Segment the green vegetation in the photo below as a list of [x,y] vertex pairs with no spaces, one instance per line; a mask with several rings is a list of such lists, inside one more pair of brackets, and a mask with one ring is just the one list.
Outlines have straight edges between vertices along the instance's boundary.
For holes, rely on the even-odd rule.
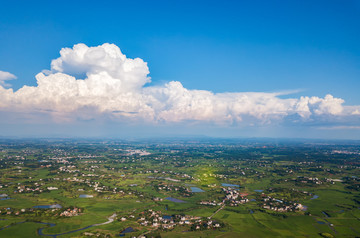
[[40,237],[45,234],[60,237],[115,237],[122,232],[125,237],[139,236],[152,237],[265,237],[353,237],[360,236],[360,181],[359,174],[360,144],[356,142],[282,142],[246,140],[212,140],[188,141],[179,140],[157,141],[131,141],[35,140],[0,140],[0,237]]

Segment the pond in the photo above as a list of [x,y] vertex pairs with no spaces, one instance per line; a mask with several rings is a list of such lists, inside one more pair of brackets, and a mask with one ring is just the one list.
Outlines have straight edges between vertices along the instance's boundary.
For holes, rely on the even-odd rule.
[[171,178],[170,177],[166,177],[165,180],[167,180],[175,182],[180,182],[180,180]]
[[182,201],[182,200],[170,197],[166,197],[168,198],[164,198],[166,199],[173,202],[178,203],[185,203],[185,201]]
[[122,231],[121,230],[121,234],[130,233],[135,231],[132,227],[128,227]]
[[257,192],[263,192],[265,190],[261,190],[260,189],[256,190],[253,191]]
[[55,204],[53,205],[43,205],[33,206],[33,208],[46,209],[59,209],[63,207],[59,204]]
[[326,217],[331,217],[327,212],[323,211],[322,212],[325,216]]
[[93,195],[82,194],[78,196],[80,197],[78,198],[93,198]]
[[12,198],[9,197],[4,197],[0,198],[0,200],[8,200]]
[[320,197],[318,195],[314,195],[311,199],[316,199]]
[[197,187],[189,187],[191,188],[191,192],[195,193],[204,192],[205,192],[205,191]]
[[227,187],[241,187],[238,185],[225,183],[221,183],[222,186]]
[[165,220],[171,220],[172,218],[172,216],[168,215],[164,215],[161,217]]

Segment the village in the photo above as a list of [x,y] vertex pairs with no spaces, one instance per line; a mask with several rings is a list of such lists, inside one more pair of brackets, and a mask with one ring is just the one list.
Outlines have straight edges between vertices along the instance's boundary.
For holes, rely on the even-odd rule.
[[175,228],[175,226],[179,225],[184,226],[188,226],[195,230],[210,229],[215,229],[220,228],[224,226],[222,223],[212,219],[192,216],[187,215],[181,216],[183,215],[162,215],[161,211],[154,211],[150,209],[140,213],[138,221],[142,226],[151,226],[155,228],[166,229],[171,229]]
[[[292,157],[280,160],[267,158],[269,154],[273,155],[279,153],[275,147],[221,145],[210,147],[206,143],[202,147],[183,144],[180,149],[171,145],[162,145],[134,146],[115,144],[92,144],[90,145],[72,145],[71,149],[57,149],[57,145],[40,145],[32,151],[28,145],[24,150],[4,146],[0,153],[0,167],[2,171],[0,185],[0,222],[13,221],[32,221],[41,222],[48,220],[60,227],[64,227],[73,221],[80,225],[75,228],[60,228],[69,231],[86,228],[76,234],[110,234],[114,236],[131,227],[131,235],[154,237],[158,234],[190,232],[202,236],[234,230],[236,218],[255,222],[253,226],[258,228],[256,221],[264,222],[275,219],[297,217],[305,220],[310,216],[319,220],[324,216],[336,217],[336,210],[318,209],[314,204],[327,199],[326,192],[342,188],[347,193],[339,193],[350,197],[350,191],[358,191],[359,178],[355,172],[360,168],[355,164],[332,164],[332,157],[326,165],[301,156],[295,162]],[[102,224],[115,214],[111,220],[112,226],[105,232],[101,229],[87,228],[90,225]],[[56,234],[54,230],[44,226],[44,234]],[[345,204],[341,209],[345,213],[354,210]],[[297,153],[304,153],[305,148],[301,147]],[[149,154],[133,152],[150,151]],[[329,154],[325,150],[324,157]]]

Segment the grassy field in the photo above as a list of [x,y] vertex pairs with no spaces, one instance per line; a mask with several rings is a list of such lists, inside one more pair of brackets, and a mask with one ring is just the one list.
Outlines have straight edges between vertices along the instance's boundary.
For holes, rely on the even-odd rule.
[[[35,237],[39,237],[37,230],[43,227],[43,233],[51,235],[69,232],[96,224],[107,222],[109,217],[116,213],[117,217],[113,222],[62,235],[58,237],[82,237],[85,231],[97,234],[101,237],[114,237],[127,227],[132,227],[135,231],[124,236],[138,236],[145,233],[149,236],[177,237],[320,237],[325,234],[335,237],[360,237],[360,224],[358,164],[358,158],[351,153],[331,155],[332,147],[323,149],[305,146],[300,148],[268,147],[256,144],[252,147],[231,145],[227,146],[206,144],[201,147],[197,145],[184,146],[176,144],[171,146],[149,145],[123,145],[121,150],[112,150],[121,146],[110,144],[69,144],[72,146],[47,145],[39,146],[32,150],[30,146],[15,148],[11,145],[0,151],[0,194],[7,194],[12,199],[0,200],[0,237]],[[177,223],[174,229],[170,231],[154,227],[154,216],[144,215],[148,212],[156,212],[158,217],[165,215],[178,219],[183,216],[195,224],[196,220],[209,221],[221,224],[219,228],[202,226],[198,229],[194,226]],[[240,185],[231,191],[244,195],[249,200],[240,204],[241,196],[233,199],[240,203],[232,204],[223,183]],[[60,212],[75,208],[83,210],[77,215],[70,217],[59,216]],[[264,205],[283,206],[285,204],[293,207],[285,212],[279,212]],[[151,151],[152,155],[142,156],[127,153],[136,149]],[[34,206],[60,204],[62,209],[33,209]],[[193,193],[189,190],[192,185],[199,188],[205,192]],[[299,203],[306,205],[308,210],[302,211],[294,207]],[[166,200],[167,197],[181,199],[183,203]],[[215,201],[216,206],[199,204],[208,201]],[[94,195],[92,198],[79,198],[80,194]],[[142,223],[140,216],[146,216],[147,226]],[[49,191],[47,187],[57,187],[57,190]],[[56,226],[51,226],[37,222],[52,223]]]

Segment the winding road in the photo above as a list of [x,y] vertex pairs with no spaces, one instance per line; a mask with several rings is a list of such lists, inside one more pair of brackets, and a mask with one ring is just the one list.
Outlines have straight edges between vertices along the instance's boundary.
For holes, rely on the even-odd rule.
[[[37,233],[41,236],[46,236],[55,238],[58,236],[59,236],[72,233],[90,228],[92,227],[104,225],[112,223],[115,219],[117,215],[114,212],[114,214],[110,216],[106,222],[97,224],[90,225],[86,227],[81,228],[62,233],[54,234],[44,234],[42,230],[48,227],[45,227],[38,229]],[[15,225],[27,222],[32,222],[47,225],[49,225],[49,227],[53,227],[57,225],[53,223],[40,222],[32,221],[21,221],[23,222],[19,222],[12,225],[9,225],[0,229],[1,230],[8,228]]]

